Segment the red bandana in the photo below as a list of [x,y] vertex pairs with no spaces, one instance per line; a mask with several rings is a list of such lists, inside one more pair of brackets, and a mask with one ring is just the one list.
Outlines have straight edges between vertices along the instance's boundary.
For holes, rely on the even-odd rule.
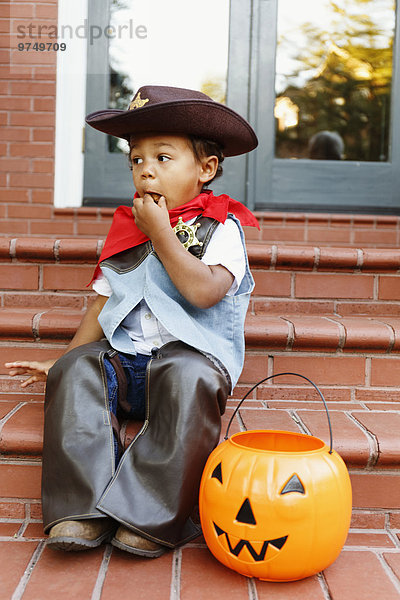
[[[237,217],[242,226],[252,226],[260,228],[257,220],[247,207],[225,194],[215,197],[210,189],[185,204],[170,210],[169,211],[171,227],[175,227],[180,216],[185,222],[200,215],[213,218],[221,223],[225,222],[229,212]],[[107,237],[99,260],[89,285],[96,279],[100,271],[100,262],[118,253],[146,242],[150,239],[137,227],[130,206],[119,206],[115,211],[111,227]]]

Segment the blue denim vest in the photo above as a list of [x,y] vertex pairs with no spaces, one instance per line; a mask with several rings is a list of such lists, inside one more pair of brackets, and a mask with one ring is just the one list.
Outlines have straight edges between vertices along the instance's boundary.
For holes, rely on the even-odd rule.
[[[120,352],[136,354],[132,340],[119,325],[143,298],[155,316],[170,333],[178,339],[212,357],[224,367],[230,376],[232,389],[237,382],[243,367],[245,347],[244,338],[244,322],[251,293],[254,287],[254,281],[250,271],[246,252],[246,269],[244,277],[238,290],[233,296],[225,296],[218,304],[206,309],[200,309],[190,303],[178,292],[153,249],[152,244],[148,240],[146,251],[137,264],[116,262],[113,257],[102,262],[101,267],[110,284],[113,292],[99,316],[99,322],[105,335],[113,348]],[[228,214],[239,226],[243,245],[245,249],[244,234],[239,222],[233,215]]]

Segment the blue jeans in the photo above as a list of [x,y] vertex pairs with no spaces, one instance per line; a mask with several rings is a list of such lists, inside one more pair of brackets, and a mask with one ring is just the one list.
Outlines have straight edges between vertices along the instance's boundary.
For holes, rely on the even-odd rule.
[[[119,358],[127,379],[127,400],[130,406],[130,411],[125,417],[136,420],[145,420],[145,391],[146,369],[150,356],[138,354],[136,356],[118,353]],[[117,415],[118,383],[114,367],[105,356],[104,364],[106,373],[109,398],[109,409],[115,415]],[[114,444],[116,451],[116,461],[118,456],[118,443],[114,434]]]

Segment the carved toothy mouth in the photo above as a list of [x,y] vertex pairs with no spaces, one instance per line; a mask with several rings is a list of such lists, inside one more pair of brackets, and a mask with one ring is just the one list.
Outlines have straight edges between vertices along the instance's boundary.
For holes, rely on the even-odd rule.
[[224,535],[230,552],[237,558],[245,546],[255,562],[260,562],[265,560],[265,556],[269,545],[273,546],[277,550],[281,550],[285,544],[288,537],[287,535],[282,537],[271,540],[265,540],[262,545],[261,549],[258,553],[250,541],[241,539],[233,546],[228,534],[219,527],[213,522],[214,527],[218,537]]

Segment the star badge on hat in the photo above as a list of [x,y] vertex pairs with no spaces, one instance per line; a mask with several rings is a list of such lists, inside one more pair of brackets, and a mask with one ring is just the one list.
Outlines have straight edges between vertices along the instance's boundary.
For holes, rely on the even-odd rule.
[[148,98],[146,99],[142,99],[139,91],[136,96],[131,102],[129,106],[129,110],[134,110],[134,109],[143,107],[149,100]]

